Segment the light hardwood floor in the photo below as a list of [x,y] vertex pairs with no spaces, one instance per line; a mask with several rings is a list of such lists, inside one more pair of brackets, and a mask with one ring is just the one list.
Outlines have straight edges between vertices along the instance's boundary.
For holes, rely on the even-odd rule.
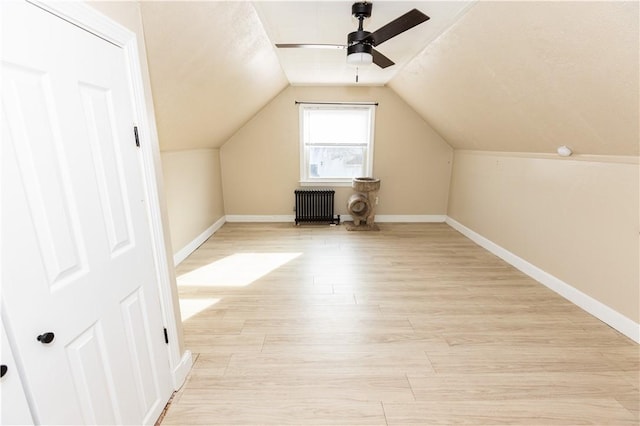
[[340,424],[344,425],[461,424],[606,425],[639,423],[639,346],[614,330],[468,240],[445,224],[380,224],[381,232],[349,232],[342,226],[295,226],[291,224],[226,224],[177,268],[183,315],[193,315],[184,321],[186,347],[194,352],[195,363],[187,382],[174,397],[162,424]]

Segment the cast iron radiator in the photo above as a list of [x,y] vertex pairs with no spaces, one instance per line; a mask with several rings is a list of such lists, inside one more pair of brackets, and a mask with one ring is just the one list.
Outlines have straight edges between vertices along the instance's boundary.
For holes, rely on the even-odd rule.
[[295,211],[296,213],[295,222],[297,226],[302,222],[328,222],[332,224],[340,224],[340,216],[334,217],[334,190],[323,190],[306,189],[302,190],[295,190]]

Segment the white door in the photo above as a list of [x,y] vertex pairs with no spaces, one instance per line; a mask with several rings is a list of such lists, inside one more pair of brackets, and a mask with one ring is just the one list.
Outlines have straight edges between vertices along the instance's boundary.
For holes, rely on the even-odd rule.
[[[50,424],[149,424],[155,421],[172,392],[167,349],[164,338],[139,150],[134,139],[133,105],[129,68],[124,50],[27,2],[2,2],[1,173],[1,253],[3,316],[15,356],[22,367],[24,383],[35,422]],[[49,344],[46,332],[55,335]]]

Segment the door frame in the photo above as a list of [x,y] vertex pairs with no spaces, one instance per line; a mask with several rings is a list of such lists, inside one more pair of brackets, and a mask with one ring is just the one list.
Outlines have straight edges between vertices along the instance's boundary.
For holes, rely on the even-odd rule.
[[[163,323],[167,331],[169,361],[174,390],[179,390],[192,366],[192,354],[188,349],[181,353],[182,323],[176,314],[179,310],[173,296],[173,290],[177,289],[173,264],[169,262],[171,248],[166,237],[161,202],[162,185],[159,144],[154,117],[149,117],[146,101],[136,34],[88,5],[79,1],[75,2],[58,2],[54,0],[25,0],[28,2],[123,49],[126,57],[130,75],[132,97],[134,102],[133,108],[135,124],[138,128],[143,179],[143,190],[147,200],[146,207],[150,225],[156,279],[159,292]],[[153,111],[152,104],[148,110]],[[166,221],[166,211],[164,217]]]

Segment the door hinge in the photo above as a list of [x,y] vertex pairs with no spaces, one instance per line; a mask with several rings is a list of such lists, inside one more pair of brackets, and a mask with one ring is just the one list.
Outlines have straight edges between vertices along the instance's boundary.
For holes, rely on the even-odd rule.
[[135,142],[137,147],[140,147],[140,143],[139,139],[138,130],[137,126],[134,126],[134,130]]
[[164,339],[166,344],[168,344],[169,343],[168,336],[167,328],[162,329],[164,330]]

